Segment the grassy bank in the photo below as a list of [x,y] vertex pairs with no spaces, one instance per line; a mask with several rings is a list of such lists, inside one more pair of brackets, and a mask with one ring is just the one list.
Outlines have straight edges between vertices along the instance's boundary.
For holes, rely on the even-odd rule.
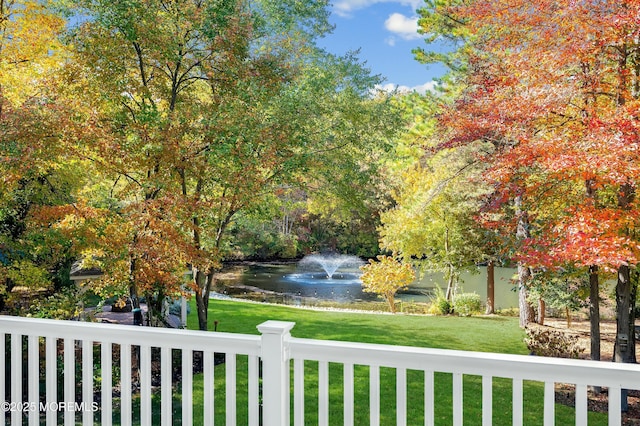
[[[258,334],[256,325],[270,319],[296,322],[291,334],[296,337],[451,349],[519,354],[527,354],[527,349],[523,342],[524,333],[518,326],[517,318],[492,316],[471,318],[369,314],[323,311],[223,300],[211,300],[209,322],[212,331],[214,321],[218,321],[218,331],[253,334]],[[452,378],[450,374],[437,373],[435,390],[436,410],[436,424],[451,425],[452,402],[451,398]],[[512,390],[510,380],[494,379],[493,402],[494,424],[511,425],[511,410]],[[481,424],[481,377],[466,376],[464,380],[465,424]],[[381,369],[381,425],[395,425],[395,370]],[[421,372],[408,371],[409,384],[408,394],[409,424],[425,424],[422,417],[424,386]],[[542,424],[543,394],[542,383],[525,382],[525,424]],[[368,424],[368,367],[357,366],[355,372],[356,424]],[[342,424],[342,366],[330,364],[330,424]],[[317,363],[306,362],[305,424],[317,424]],[[216,367],[216,422],[224,423],[224,364]],[[196,425],[202,417],[202,381],[199,375],[194,382],[194,418]],[[243,399],[246,386],[246,357],[238,357],[238,397]],[[575,424],[572,408],[556,405],[556,424]],[[606,424],[606,415],[590,412],[590,424]],[[194,305],[188,320],[188,328],[198,328]],[[238,424],[246,424],[246,412],[238,412]],[[239,407],[246,407],[246,401],[241,400]]]

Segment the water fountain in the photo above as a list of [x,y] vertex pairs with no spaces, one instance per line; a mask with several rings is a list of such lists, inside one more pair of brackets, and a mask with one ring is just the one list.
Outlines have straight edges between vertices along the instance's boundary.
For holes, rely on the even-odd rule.
[[340,282],[344,284],[360,284],[360,275],[359,266],[365,263],[357,256],[332,253],[330,254],[314,254],[305,256],[298,264],[297,270],[294,274],[289,274],[286,278],[289,280],[301,283],[312,283],[316,284],[328,281],[335,283]]

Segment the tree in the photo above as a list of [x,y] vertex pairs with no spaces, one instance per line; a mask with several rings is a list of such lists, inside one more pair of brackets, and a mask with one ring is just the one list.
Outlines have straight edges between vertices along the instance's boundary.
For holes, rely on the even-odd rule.
[[[437,138],[428,134],[429,128],[422,127],[415,136],[416,124],[409,131],[405,138],[419,137],[426,154],[402,173],[400,183],[393,195],[395,206],[382,214],[381,247],[402,257],[405,262],[411,262],[419,266],[422,270],[442,272],[447,282],[446,299],[452,301],[461,270],[475,267],[475,263],[483,261],[483,233],[474,220],[488,188],[477,178],[484,167],[476,161],[474,151],[484,149],[482,144],[460,148],[432,151],[432,147],[438,143]],[[416,114],[416,120],[422,120],[423,109],[414,109],[411,113]],[[424,106],[436,101],[423,99]]]
[[4,192],[12,189],[25,174],[37,175],[48,171],[52,161],[60,154],[56,120],[59,120],[59,106],[50,88],[55,83],[54,74],[60,65],[64,51],[57,38],[63,30],[65,24],[64,19],[52,12],[49,1],[10,0],[0,2],[0,169],[1,173],[0,190]]
[[73,30],[74,55],[68,66],[68,89],[79,101],[82,120],[75,126],[78,153],[92,162],[112,188],[103,201],[87,200],[86,215],[92,210],[99,228],[115,222],[121,225],[113,240],[94,248],[110,266],[112,281],[124,281],[135,304],[140,292],[151,299],[178,294],[185,265],[191,265],[200,328],[206,330],[210,287],[221,259],[229,226],[240,212],[249,210],[282,187],[302,185],[309,171],[329,170],[329,165],[351,167],[359,152],[382,142],[387,126],[383,113],[388,107],[385,98],[370,99],[369,93],[377,81],[351,56],[336,58],[316,48],[312,40],[329,29],[325,2],[261,1],[218,2],[183,0],[169,3],[160,1],[109,2],[85,0],[77,11],[88,18]]
[[368,264],[364,265],[360,268],[363,273],[361,278],[364,291],[377,294],[386,300],[389,305],[391,313],[396,313],[395,302],[395,295],[397,291],[407,289],[409,285],[415,278],[415,274],[412,266],[408,263],[402,263],[390,256],[378,255],[377,262],[371,258]]
[[[531,266],[556,267],[564,262],[571,262],[590,271],[593,287],[592,298],[597,299],[596,273],[618,271],[618,292],[619,336],[630,336],[631,313],[633,286],[628,279],[627,268],[637,263],[638,245],[632,230],[637,219],[635,199],[637,144],[634,115],[637,107],[637,48],[633,19],[637,6],[626,2],[616,4],[555,2],[530,3],[515,1],[505,8],[499,3],[470,2],[451,9],[466,25],[473,43],[468,62],[471,66],[466,78],[467,89],[446,121],[456,129],[450,143],[483,138],[507,147],[495,160],[490,175],[502,193],[522,197],[525,203],[536,206],[531,217],[535,222],[537,231],[521,241],[517,256]],[[630,344],[616,350],[617,358],[631,360],[634,345]]]
[[[546,304],[555,309],[564,311],[567,323],[567,328],[570,328],[572,324],[572,313],[584,306],[585,296],[589,288],[585,279],[586,275],[584,271],[572,270],[570,268],[562,271],[550,271],[538,272],[534,277],[531,288],[531,295],[539,298],[545,300]],[[538,321],[539,324],[543,325],[545,321]]]
[[[451,99],[459,98],[469,86],[474,87],[474,81],[468,78],[476,69],[474,64],[475,38],[470,26],[473,16],[464,12],[464,8],[471,3],[455,0],[427,0],[425,6],[419,9],[419,32],[425,36],[426,48],[418,48],[413,51],[418,61],[425,64],[440,63],[448,67],[449,71],[436,88],[449,95],[449,108],[452,108]],[[441,138],[442,146],[447,149],[457,145],[463,140],[470,142],[481,140],[493,144],[493,148],[483,154],[479,152],[475,160],[489,165],[493,155],[507,148],[509,144],[495,143],[506,136],[500,134],[498,129],[486,129],[487,137],[482,137],[486,130],[478,123],[470,123],[470,132],[465,136],[452,136],[445,119],[439,121],[445,124],[439,127],[442,135],[450,135]],[[490,272],[494,269],[494,263],[500,256],[501,249],[494,246],[495,234],[490,230],[484,235],[487,237],[485,255],[488,263],[487,298],[487,313],[493,313],[493,290]],[[523,266],[519,271],[519,289],[521,304],[521,324],[531,321],[533,311],[527,300],[527,282],[529,278],[529,269]],[[480,209],[485,212],[491,208],[496,199],[500,199],[500,194],[492,197],[487,197],[488,202]],[[465,126],[458,122],[453,128]],[[495,222],[495,218],[491,217],[489,223]],[[519,215],[522,221],[527,215]],[[459,114],[454,120],[461,119]]]
[[56,92],[60,79],[59,73],[65,57],[66,51],[59,38],[64,30],[65,21],[54,9],[50,1],[9,0],[0,2],[0,253],[2,253],[0,294],[18,285],[27,291],[58,289],[66,280],[58,272],[68,266],[71,255],[69,245],[54,228],[37,233],[32,230],[32,217],[39,206],[65,204],[69,202],[68,192],[76,187],[75,173],[80,169],[70,162],[65,148],[64,133],[69,110],[67,101]]

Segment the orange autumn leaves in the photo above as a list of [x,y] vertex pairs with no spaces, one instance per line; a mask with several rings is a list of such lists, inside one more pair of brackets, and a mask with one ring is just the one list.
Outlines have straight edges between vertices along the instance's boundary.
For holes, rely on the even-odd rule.
[[[496,150],[483,159],[490,166],[483,177],[496,188],[491,207],[505,211],[514,197],[521,197],[531,220],[531,236],[518,244],[516,256],[531,266],[556,266],[568,263],[585,267],[594,264],[612,272],[622,265],[636,265],[640,259],[640,247],[636,230],[640,216],[635,189],[640,177],[640,48],[638,44],[640,5],[631,1],[607,2],[539,1],[510,0],[459,2],[442,10],[463,22],[468,31],[467,70],[463,80],[466,86],[461,96],[439,119],[446,135],[443,146],[463,145],[479,139],[492,142]],[[502,217],[506,228],[513,229],[518,218],[508,214]]]

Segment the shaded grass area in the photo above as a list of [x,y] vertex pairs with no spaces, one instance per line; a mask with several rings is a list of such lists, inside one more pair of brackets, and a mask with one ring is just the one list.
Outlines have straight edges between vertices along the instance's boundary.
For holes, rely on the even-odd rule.
[[[527,355],[528,351],[523,341],[524,333],[519,327],[517,318],[492,316],[463,318],[459,317],[413,316],[318,311],[288,307],[221,300],[211,300],[208,325],[212,330],[214,321],[218,321],[217,331],[252,334],[259,334],[256,325],[268,320],[292,321],[296,323],[291,334],[296,337],[437,348]],[[407,425],[424,424],[424,372],[409,370],[408,375]],[[464,376],[464,425],[482,425],[482,378],[478,376]],[[447,373],[435,373],[435,417],[437,425],[452,425],[452,375]],[[510,380],[495,378],[493,382],[493,425],[512,425],[512,384]],[[380,419],[382,425],[396,425],[396,374],[394,369],[382,368],[380,375],[381,400]],[[343,366],[331,363],[329,367],[329,424],[343,424]],[[355,412],[355,424],[369,424],[369,367],[357,365],[354,372]],[[305,366],[305,425],[318,424],[318,362],[306,361]],[[543,425],[543,383],[524,382],[524,424],[529,425]],[[247,357],[238,357],[238,424],[246,424]],[[224,424],[225,411],[224,402],[224,365],[219,365],[215,370],[216,393],[215,401],[216,423]],[[202,378],[199,374],[194,381],[194,423],[199,425],[202,418]],[[575,424],[574,408],[556,404],[556,424]],[[602,413],[589,413],[589,425],[607,425],[607,416]],[[188,320],[188,328],[198,328],[194,305]]]

